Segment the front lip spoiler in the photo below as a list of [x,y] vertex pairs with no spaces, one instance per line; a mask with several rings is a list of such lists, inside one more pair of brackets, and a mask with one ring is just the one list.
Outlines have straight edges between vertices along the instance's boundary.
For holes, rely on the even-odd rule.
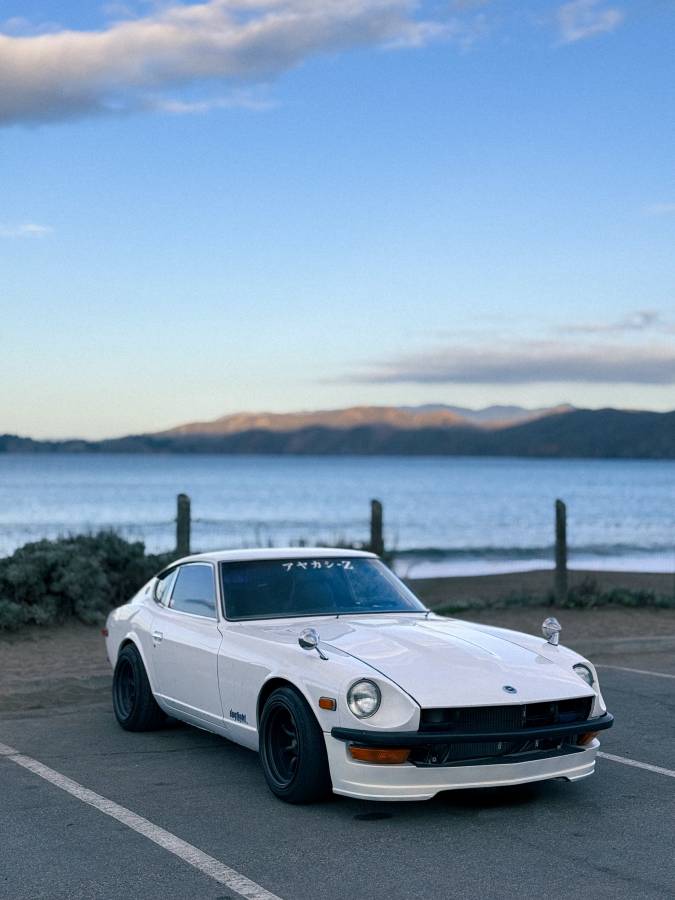
[[392,747],[403,748],[438,744],[455,743],[514,741],[523,741],[572,736],[583,733],[603,731],[613,726],[614,718],[611,714],[607,713],[599,717],[567,725],[557,725],[503,732],[474,732],[470,733],[406,731],[385,731],[354,729],[335,727],[331,730],[332,737],[340,741],[373,747]]

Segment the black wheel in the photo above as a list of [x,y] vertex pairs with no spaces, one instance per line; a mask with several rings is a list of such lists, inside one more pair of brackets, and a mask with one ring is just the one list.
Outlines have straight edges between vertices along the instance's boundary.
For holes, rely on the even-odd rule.
[[129,644],[120,651],[113,675],[112,697],[114,713],[119,724],[125,729],[131,731],[145,731],[158,729],[165,722],[165,715],[155,701],[141,657],[133,645]]
[[300,804],[316,802],[328,798],[332,788],[324,739],[317,721],[303,697],[292,687],[280,687],[272,693],[265,704],[260,722],[260,757],[267,784],[275,795],[286,802]]

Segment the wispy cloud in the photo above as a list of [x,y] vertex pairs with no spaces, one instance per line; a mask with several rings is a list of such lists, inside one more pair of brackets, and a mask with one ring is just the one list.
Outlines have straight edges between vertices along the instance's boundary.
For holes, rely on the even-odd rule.
[[0,124],[56,121],[81,116],[149,108],[148,97],[177,87],[216,79],[233,85],[268,80],[312,56],[362,46],[402,44],[416,46],[453,31],[447,15],[440,23],[420,15],[414,0],[211,0],[195,4],[170,3],[160,5],[151,13],[117,21],[98,31],[61,30],[50,34],[23,36],[0,35]]
[[49,226],[33,223],[25,223],[16,225],[4,225],[0,224],[0,237],[5,238],[41,238],[52,233],[53,229]]
[[147,100],[148,108],[174,115],[198,115],[205,114],[213,110],[224,109],[242,109],[261,112],[276,108],[278,103],[258,92],[252,91],[238,90],[225,96],[196,100],[187,100],[167,98],[159,98]]
[[572,0],[558,7],[556,17],[560,38],[563,43],[572,43],[614,30],[621,24],[625,17],[623,11],[615,7],[608,6],[600,0]]
[[17,35],[22,36],[37,35],[56,32],[62,29],[57,22],[50,21],[34,22],[22,16],[15,16],[0,22],[0,33],[7,35]]
[[646,206],[644,210],[647,215],[654,216],[660,216],[675,215],[675,202],[657,202]]
[[602,322],[581,322],[563,326],[558,329],[561,333],[586,335],[599,334],[621,334],[645,332],[675,334],[675,324],[669,321],[657,310],[637,310],[617,320]]
[[610,384],[621,383],[663,385],[675,384],[675,346],[630,347],[614,345],[585,346],[567,345],[549,341],[528,341],[497,349],[488,345],[474,348],[451,346],[425,354],[419,354],[387,361],[362,375],[350,377],[350,381],[365,383],[469,384],[595,383]]

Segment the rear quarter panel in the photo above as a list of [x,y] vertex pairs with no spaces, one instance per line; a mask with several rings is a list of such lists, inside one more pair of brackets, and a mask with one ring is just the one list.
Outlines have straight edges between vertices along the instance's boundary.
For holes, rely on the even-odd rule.
[[149,604],[153,603],[151,591],[153,581],[144,586],[128,603],[114,609],[107,618],[106,626],[108,633],[106,640],[106,652],[110,663],[114,670],[121,647],[130,640],[136,647],[143,661],[151,686],[154,691],[154,673],[152,669],[152,608]]

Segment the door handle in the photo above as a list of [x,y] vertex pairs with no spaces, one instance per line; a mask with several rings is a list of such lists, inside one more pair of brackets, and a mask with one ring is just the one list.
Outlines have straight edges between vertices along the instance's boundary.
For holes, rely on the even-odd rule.
[[163,637],[163,633],[162,633],[158,631],[153,631],[152,636],[153,644],[156,646],[162,641]]

